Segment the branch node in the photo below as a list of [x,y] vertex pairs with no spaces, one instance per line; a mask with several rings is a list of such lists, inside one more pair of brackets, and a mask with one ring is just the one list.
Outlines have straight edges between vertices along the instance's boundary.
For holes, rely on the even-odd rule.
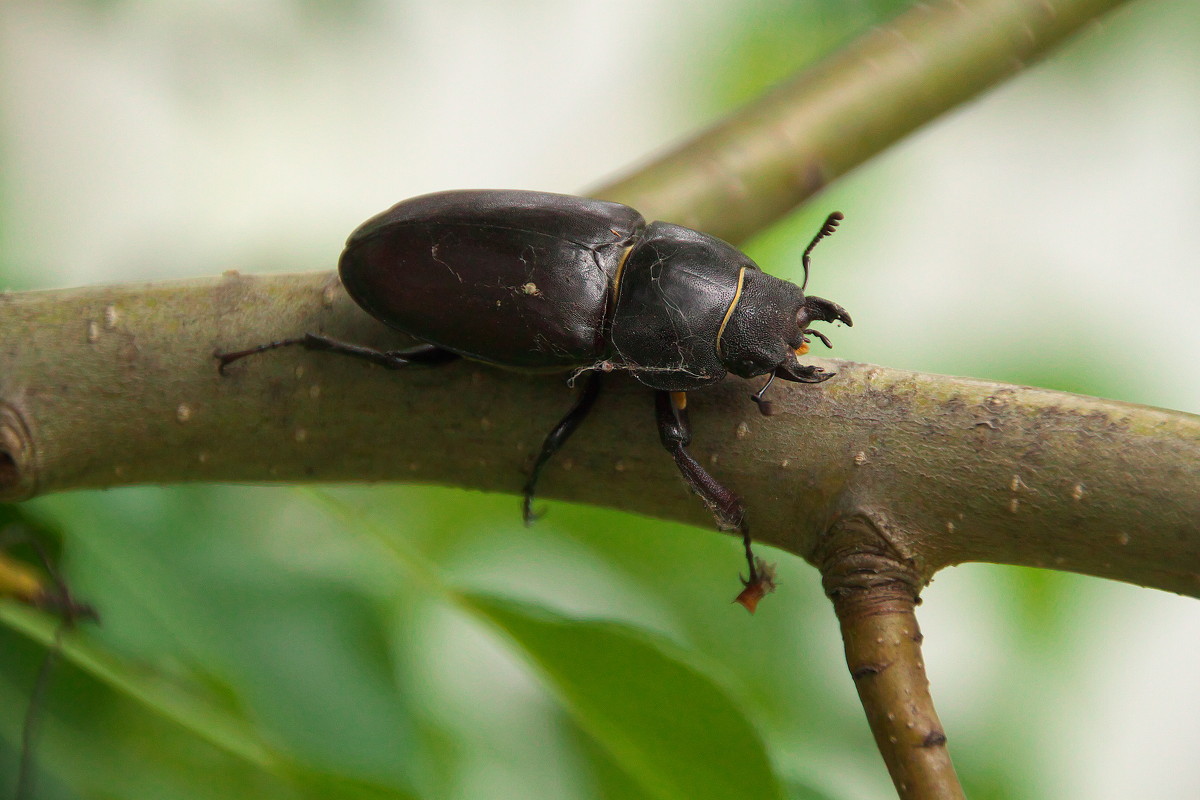
[[15,502],[29,498],[36,493],[36,476],[31,464],[33,451],[32,437],[22,414],[13,406],[0,401],[0,502]]
[[847,663],[878,746],[901,798],[960,798],[964,796],[945,746],[946,737],[933,705],[921,653],[921,635],[915,615],[920,589],[926,581],[916,559],[896,545],[906,539],[891,528],[885,515],[872,511],[860,511],[839,518],[817,547],[814,557],[822,572],[824,589],[833,603],[842,630]]
[[935,730],[929,732],[923,741],[921,746],[926,748],[933,747],[944,747],[947,741],[946,735],[940,730]]
[[862,679],[881,673],[890,667],[890,663],[882,664],[865,664],[855,668],[851,668],[851,677],[856,682]]

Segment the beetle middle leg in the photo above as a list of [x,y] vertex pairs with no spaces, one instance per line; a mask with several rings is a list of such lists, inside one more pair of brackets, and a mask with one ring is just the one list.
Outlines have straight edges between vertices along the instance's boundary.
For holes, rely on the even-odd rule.
[[531,509],[537,482],[547,462],[565,443],[591,411],[599,393],[601,379],[600,372],[589,372],[582,390],[571,408],[544,439],[541,449],[524,487],[523,516],[526,525],[531,524],[536,518]]
[[214,357],[220,362],[218,371],[224,375],[228,364],[251,355],[287,346],[301,346],[309,350],[324,351],[361,359],[391,369],[398,369],[412,365],[438,366],[461,358],[458,354],[432,344],[422,344],[403,350],[383,351],[343,342],[316,334],[307,333],[302,337],[280,340],[239,351],[225,352],[215,352]]

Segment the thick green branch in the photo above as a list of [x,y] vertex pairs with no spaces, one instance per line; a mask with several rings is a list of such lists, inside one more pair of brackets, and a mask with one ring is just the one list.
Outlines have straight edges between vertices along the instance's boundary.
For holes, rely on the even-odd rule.
[[[419,481],[517,493],[540,439],[571,401],[559,377],[536,378],[465,363],[434,369],[393,372],[321,353],[277,351],[240,362],[222,379],[211,353],[314,330],[365,344],[395,345],[401,341],[354,306],[328,272],[251,278],[234,275],[176,283],[17,294],[0,297],[0,488],[1,500],[78,488],[193,481]],[[819,533],[843,515],[868,514],[923,577],[948,564],[975,560],[1044,566],[1104,576],[1200,596],[1200,417],[1043,390],[834,362],[838,377],[822,385],[777,387],[778,416],[763,419],[746,397],[752,387],[737,379],[693,395],[694,453],[746,499],[756,537],[812,559]],[[649,391],[620,376],[612,376],[588,425],[547,472],[542,494],[711,526],[700,504],[686,492],[657,440]]]
[[782,216],[834,180],[940,114],[963,103],[1043,57],[1059,43],[1125,0],[939,0],[915,3],[909,11],[872,30],[782,84],[747,107],[628,176],[598,188],[593,195],[628,203],[652,217],[685,224],[733,242],[741,241],[761,229],[764,221]]

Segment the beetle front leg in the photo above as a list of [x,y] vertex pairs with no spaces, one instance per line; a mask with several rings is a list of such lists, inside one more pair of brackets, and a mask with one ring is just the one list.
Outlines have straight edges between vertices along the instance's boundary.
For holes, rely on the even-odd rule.
[[740,499],[710,475],[686,450],[692,439],[691,427],[686,408],[686,392],[656,391],[656,415],[661,442],[671,455],[689,487],[700,496],[713,514],[721,530],[741,533],[750,574],[748,584],[760,582],[759,567],[752,550],[752,542],[745,518],[745,509]]
[[599,393],[600,383],[600,373],[594,371],[589,373],[583,388],[572,407],[544,439],[541,449],[524,487],[523,516],[526,525],[530,525],[536,518],[532,511],[532,504],[537,482],[544,467],[551,457],[561,448],[590,412]]
[[330,352],[363,360],[391,369],[399,369],[413,364],[435,366],[457,360],[460,355],[431,344],[421,344],[405,350],[381,351],[332,339],[318,334],[307,333],[302,337],[275,341],[244,350],[229,352],[214,352],[214,356],[219,362],[218,371],[224,375],[228,364],[251,355],[287,346],[301,346],[309,350]]

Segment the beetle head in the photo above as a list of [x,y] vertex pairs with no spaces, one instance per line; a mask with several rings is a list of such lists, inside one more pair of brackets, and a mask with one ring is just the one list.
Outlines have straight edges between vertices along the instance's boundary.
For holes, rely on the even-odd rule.
[[739,296],[727,319],[728,345],[720,349],[723,362],[730,371],[745,378],[769,373],[774,377],[796,382],[817,383],[834,376],[818,368],[800,364],[798,358],[808,352],[809,337],[816,337],[827,347],[831,346],[827,337],[809,327],[814,322],[842,322],[851,327],[851,317],[841,306],[823,298],[804,295],[809,272],[811,254],[819,242],[833,233],[844,216],[839,212],[832,212],[802,254],[804,281],[800,287],[764,274],[755,268],[744,270]]
[[832,346],[825,335],[811,328],[813,322],[842,322],[848,326],[853,324],[850,315],[839,305],[823,298],[804,295],[810,264],[810,256],[817,243],[832,233],[843,217],[838,211],[830,215],[803,254],[804,284],[799,287],[757,272],[746,271],[740,299],[727,320],[731,335],[727,344],[721,351],[723,361],[730,371],[743,377],[769,374],[768,382],[752,398],[765,416],[773,413],[771,404],[762,398],[774,378],[803,383],[819,383],[835,375],[816,366],[801,364],[799,358],[808,352],[810,337],[819,339],[826,347]]
[[792,356],[781,362],[772,373],[776,377],[794,382],[815,383],[826,380],[834,375],[814,366],[801,364],[798,359],[809,351],[810,337],[819,339],[827,348],[832,346],[827,337],[820,332],[809,327],[812,322],[841,322],[849,326],[853,325],[850,315],[839,305],[823,298],[810,296],[805,299],[796,316],[799,343],[792,351]]
[[830,347],[828,337],[810,327],[813,322],[841,322],[852,325],[850,315],[837,304],[819,297],[805,297],[797,286],[756,270],[747,270],[740,300],[732,312],[721,338],[721,355],[723,363],[731,373],[748,378],[770,373],[784,380],[815,383],[833,376],[817,368],[801,364],[798,359],[807,352],[812,337]]

